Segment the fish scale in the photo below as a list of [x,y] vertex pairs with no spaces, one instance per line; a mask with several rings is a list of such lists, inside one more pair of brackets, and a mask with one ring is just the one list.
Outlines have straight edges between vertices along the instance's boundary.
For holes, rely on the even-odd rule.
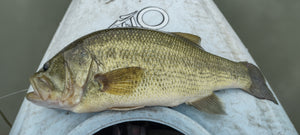
[[[244,62],[234,62],[218,56],[209,53],[204,50],[197,44],[199,37],[190,34],[182,33],[170,33],[138,28],[114,28],[95,32],[76,40],[60,52],[49,61],[49,69],[39,71],[32,77],[31,81],[36,93],[29,93],[26,98],[33,102],[47,107],[60,108],[79,113],[88,112],[95,112],[109,109],[126,110],[134,109],[146,106],[174,106],[184,103],[188,103],[201,110],[212,113],[224,113],[221,103],[212,91],[229,88],[239,88],[259,98],[265,98],[277,103],[265,84],[264,79],[257,67],[251,64]],[[57,96],[51,98],[52,93],[56,93],[64,90],[65,95]],[[52,80],[56,77],[59,76],[58,80]],[[48,84],[54,85],[55,87],[48,86]],[[52,88],[60,88],[59,91]],[[62,72],[52,72],[54,71],[64,71]],[[55,86],[64,84],[64,86]]]
[[[186,102],[190,99],[206,96],[212,93],[215,88],[220,88],[231,84],[236,81],[228,75],[227,71],[221,70],[222,72],[217,75],[212,74],[213,71],[218,72],[219,68],[215,68],[220,64],[215,64],[210,61],[218,61],[219,57],[204,52],[195,45],[178,37],[175,37],[170,34],[158,34],[156,31],[135,29],[135,30],[128,31],[128,29],[121,29],[118,31],[111,31],[103,32],[103,34],[112,35],[110,39],[103,35],[104,39],[97,35],[99,38],[93,38],[97,44],[92,44],[85,45],[88,50],[94,53],[100,61],[104,62],[103,72],[108,72],[115,69],[130,67],[138,67],[145,68],[145,78],[137,88],[132,95],[118,96],[112,95],[108,95],[110,99],[119,100],[116,104],[116,106],[141,105],[146,103],[153,102],[153,105],[161,105],[174,106],[173,104],[174,100],[169,100],[169,98],[179,100]],[[111,50],[115,50],[117,52],[113,58]],[[82,101],[86,104],[89,104],[90,100]],[[249,82],[249,77],[244,79],[246,83]],[[127,102],[123,105],[118,104],[120,102]],[[114,42],[106,42],[106,40],[114,40]],[[101,54],[97,53],[99,49],[101,50]],[[232,61],[224,61],[228,62],[232,65]],[[95,49],[94,45],[100,48]],[[97,45],[102,44],[101,48]],[[105,97],[102,94],[98,96]],[[95,97],[94,100],[100,99]],[[246,68],[243,72],[247,72]],[[98,102],[103,102],[102,99]],[[206,91],[206,93],[201,91]]]

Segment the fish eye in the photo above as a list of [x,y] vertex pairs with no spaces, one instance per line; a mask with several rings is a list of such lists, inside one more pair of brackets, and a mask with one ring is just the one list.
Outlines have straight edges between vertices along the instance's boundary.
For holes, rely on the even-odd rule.
[[48,70],[50,65],[49,62],[45,63],[43,66],[43,70],[46,71]]

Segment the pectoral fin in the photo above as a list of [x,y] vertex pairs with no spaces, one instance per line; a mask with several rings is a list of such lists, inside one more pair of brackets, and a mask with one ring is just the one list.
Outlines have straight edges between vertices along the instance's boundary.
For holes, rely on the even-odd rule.
[[123,68],[114,70],[104,74],[96,74],[94,77],[95,81],[97,81],[99,85],[99,90],[103,92],[105,92],[116,95],[131,94],[136,88],[140,83],[144,76],[144,71],[142,68],[138,67],[126,67],[128,68]]
[[188,102],[187,104],[191,105],[197,109],[201,111],[208,112],[206,113],[219,114],[226,114],[223,108],[223,106],[219,99],[215,94],[211,94],[211,95],[206,97],[192,102]]

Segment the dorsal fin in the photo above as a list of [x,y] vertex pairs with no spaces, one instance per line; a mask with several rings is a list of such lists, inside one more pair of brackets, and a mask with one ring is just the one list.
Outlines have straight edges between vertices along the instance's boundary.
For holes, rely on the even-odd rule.
[[199,36],[187,33],[177,32],[173,32],[173,34],[180,36],[189,40],[199,45],[200,45],[201,39]]

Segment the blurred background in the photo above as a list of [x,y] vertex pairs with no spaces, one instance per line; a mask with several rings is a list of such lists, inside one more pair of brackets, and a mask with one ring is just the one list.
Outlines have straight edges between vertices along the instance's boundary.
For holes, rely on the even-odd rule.
[[[227,0],[214,0],[214,1],[245,45],[254,59],[262,70],[297,130],[300,131],[300,109],[299,105],[300,99],[300,64],[299,60],[300,56],[300,26],[300,0],[287,0],[283,1],[277,0],[253,0],[249,1]],[[9,134],[10,126],[6,121],[13,124],[15,118],[26,92],[22,92],[6,97],[3,96],[29,87],[29,83],[28,78],[36,71],[39,64],[71,0],[53,0],[49,1],[33,0],[0,0],[0,43],[1,47],[0,54],[0,110],[2,114],[6,116],[7,120],[0,117],[0,134]]]

